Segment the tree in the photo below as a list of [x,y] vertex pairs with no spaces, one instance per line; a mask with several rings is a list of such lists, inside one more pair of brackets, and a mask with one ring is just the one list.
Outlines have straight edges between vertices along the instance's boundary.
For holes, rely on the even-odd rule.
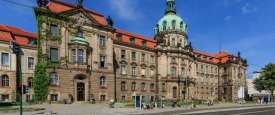
[[46,73],[46,67],[44,63],[38,63],[36,66],[35,72],[35,76],[33,80],[34,96],[35,101],[41,103],[41,102],[45,102],[47,100],[48,92],[48,82],[49,80]]
[[258,78],[257,78],[253,81],[254,87],[257,91],[262,92],[264,89],[264,84],[262,79]]
[[273,100],[273,94],[275,90],[275,64],[270,64],[272,63],[268,64],[263,68],[262,67],[262,71],[259,78],[255,79],[253,82],[255,86],[255,88],[259,91],[266,90],[270,92],[272,96],[271,95],[271,100]]

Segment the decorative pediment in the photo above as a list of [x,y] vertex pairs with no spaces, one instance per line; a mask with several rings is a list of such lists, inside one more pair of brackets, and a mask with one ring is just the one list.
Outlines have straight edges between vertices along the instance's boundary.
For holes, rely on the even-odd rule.
[[88,13],[84,10],[80,8],[76,8],[76,9],[69,10],[61,13],[61,14],[66,16],[69,17],[70,20],[72,24],[80,26],[89,25],[101,25],[91,16],[92,15]]

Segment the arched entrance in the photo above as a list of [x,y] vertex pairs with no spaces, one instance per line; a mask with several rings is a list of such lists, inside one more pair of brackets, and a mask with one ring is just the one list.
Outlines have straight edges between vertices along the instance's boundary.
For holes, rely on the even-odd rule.
[[86,84],[86,77],[87,79],[86,75],[80,74],[78,75],[76,75],[75,78],[75,93],[76,101],[85,101],[86,99],[86,89],[87,91]]

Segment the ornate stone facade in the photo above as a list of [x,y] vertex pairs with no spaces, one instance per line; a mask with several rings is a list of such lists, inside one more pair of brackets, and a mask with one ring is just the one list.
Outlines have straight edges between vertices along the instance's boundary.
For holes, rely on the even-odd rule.
[[240,87],[245,86],[246,74],[246,61],[239,56],[232,55],[225,52],[221,52],[214,54],[209,54],[193,49],[191,44],[188,40],[187,29],[186,25],[180,17],[176,15],[175,4],[175,0],[168,0],[169,4],[164,17],[160,21],[155,30],[156,34],[154,38],[148,38],[112,27],[113,23],[110,17],[107,21],[101,14],[78,5],[62,2],[55,0],[51,0],[46,7],[36,7],[35,11],[38,23],[39,34],[39,38],[44,55],[48,63],[48,67],[47,71],[50,78],[50,91],[49,100],[62,102],[66,99],[70,99],[76,101],[91,101],[104,102],[115,98],[119,101],[131,101],[135,95],[140,95],[152,101],[157,100],[161,98],[169,100],[196,99],[208,100],[215,99],[222,99],[233,100],[237,99],[237,92]]

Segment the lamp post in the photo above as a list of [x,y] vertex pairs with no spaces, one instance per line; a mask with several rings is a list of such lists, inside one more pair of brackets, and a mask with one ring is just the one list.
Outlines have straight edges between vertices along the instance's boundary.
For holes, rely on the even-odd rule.
[[23,115],[23,101],[22,103],[23,99],[22,101],[23,93],[23,88],[22,77],[21,62],[21,55],[23,55],[20,45],[14,42],[12,42],[11,47],[11,48],[13,52],[16,56],[16,95],[17,93],[16,98],[17,103],[19,100],[20,108],[19,106],[20,115]]
[[[185,76],[186,74],[185,79],[185,98],[186,102],[189,96],[189,91],[188,84],[188,80],[189,76],[187,75],[187,71],[189,71],[189,69],[190,69],[192,64],[196,62],[195,57],[194,60],[188,64],[190,65],[186,66],[188,67],[185,71]],[[190,74],[190,73],[189,72],[189,74]]]

